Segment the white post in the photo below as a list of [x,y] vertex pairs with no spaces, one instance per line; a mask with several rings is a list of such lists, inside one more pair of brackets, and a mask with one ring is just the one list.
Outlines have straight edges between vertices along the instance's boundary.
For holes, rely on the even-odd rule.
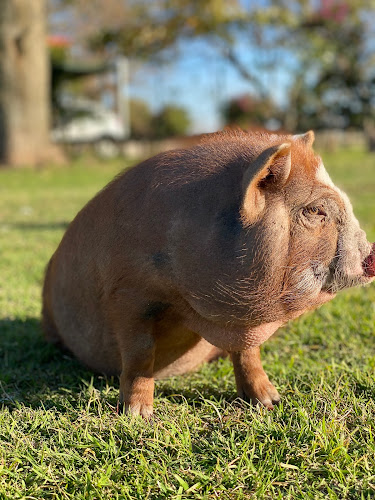
[[116,79],[116,91],[117,111],[118,115],[121,120],[123,126],[124,132],[124,138],[128,138],[130,135],[130,117],[129,94],[129,60],[125,57],[122,56],[117,58],[115,63]]

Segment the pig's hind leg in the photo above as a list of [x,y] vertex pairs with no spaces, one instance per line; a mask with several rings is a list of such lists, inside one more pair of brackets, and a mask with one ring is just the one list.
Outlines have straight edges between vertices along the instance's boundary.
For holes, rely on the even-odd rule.
[[273,409],[274,405],[279,403],[280,396],[275,388],[269,380],[267,375],[263,369],[260,357],[260,347],[254,348],[231,354],[235,375],[238,396],[243,399],[250,401],[254,404],[260,403],[269,409]]
[[119,321],[112,323],[117,340],[121,361],[120,388],[118,411],[125,410],[126,413],[133,415],[139,415],[146,419],[150,418],[153,412],[154,384],[155,343],[152,326],[140,321],[127,321],[118,317]]

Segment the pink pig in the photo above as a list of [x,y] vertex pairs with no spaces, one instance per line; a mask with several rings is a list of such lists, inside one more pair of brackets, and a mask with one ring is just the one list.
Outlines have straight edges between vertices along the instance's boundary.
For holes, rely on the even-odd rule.
[[184,373],[226,351],[231,354],[239,396],[270,408],[281,398],[262,368],[259,346],[287,321],[332,299],[338,290],[371,282],[375,275],[375,247],[368,242],[355,217],[347,196],[333,184],[320,159],[312,150],[313,132],[298,136],[233,131],[208,135],[201,144],[185,149],[159,154],[120,175],[89,202],[73,220],[48,266],[43,293],[43,324],[47,338],[68,348],[86,365],[97,372],[120,375],[120,401],[129,412],[148,418],[153,412],[154,378]]

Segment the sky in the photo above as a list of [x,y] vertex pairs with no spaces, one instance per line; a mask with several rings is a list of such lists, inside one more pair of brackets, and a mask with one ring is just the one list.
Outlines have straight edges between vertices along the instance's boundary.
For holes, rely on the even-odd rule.
[[[235,68],[221,56],[219,51],[207,42],[198,40],[182,43],[168,64],[148,64],[136,70],[133,68],[130,87],[130,96],[145,100],[150,106],[152,110],[156,111],[165,105],[171,103],[180,105],[187,109],[192,122],[191,133],[211,132],[220,129],[223,125],[220,114],[220,110],[225,102],[232,98],[248,93],[254,93],[254,89],[250,83],[241,76]],[[261,79],[265,86],[269,89],[274,100],[282,106],[285,102],[287,89],[291,82],[290,76],[294,62],[288,54],[280,54],[284,61],[280,65],[280,55],[275,51],[271,54],[260,53],[259,49],[252,48],[247,41],[239,41],[236,46],[236,51],[249,68]],[[266,73],[261,69],[261,64],[269,57],[274,59],[275,63],[271,70]],[[286,56],[290,58],[289,63],[285,60]]]

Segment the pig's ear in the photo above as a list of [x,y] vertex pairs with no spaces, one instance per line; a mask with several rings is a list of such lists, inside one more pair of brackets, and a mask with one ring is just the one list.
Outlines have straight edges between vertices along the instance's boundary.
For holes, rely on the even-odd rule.
[[313,131],[311,130],[303,134],[294,135],[293,138],[296,141],[300,141],[304,144],[309,147],[312,147],[313,144],[315,139],[315,135]]
[[291,143],[284,143],[279,145],[275,145],[262,152],[246,171],[243,178],[243,195],[242,216],[247,224],[255,223],[261,215],[265,207],[265,195],[267,190],[278,189],[285,184],[289,176],[291,168]]

